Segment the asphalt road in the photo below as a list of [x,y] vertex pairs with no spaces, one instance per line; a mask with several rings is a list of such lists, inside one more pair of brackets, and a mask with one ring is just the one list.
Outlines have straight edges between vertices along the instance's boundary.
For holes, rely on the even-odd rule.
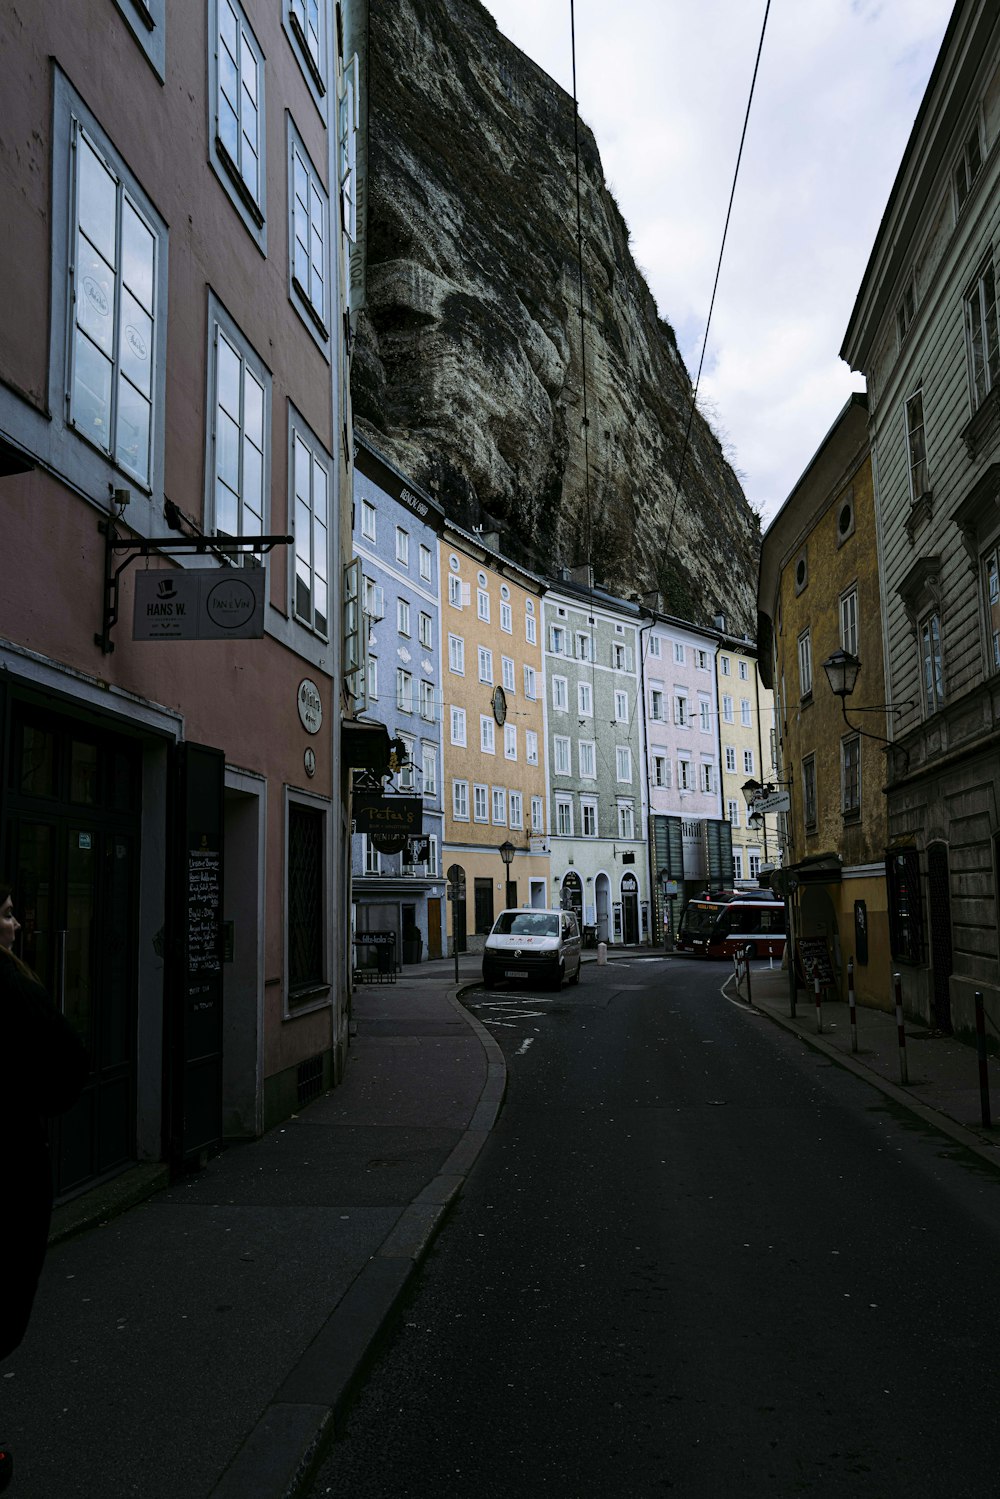
[[855,1499],[984,1499],[1000,1493],[1000,1276],[1000,1176],[892,1107],[875,1090],[719,993],[728,965],[639,958],[584,970],[581,984],[558,995],[493,991],[469,1002],[504,1047],[510,1073],[506,1106],[464,1194],[426,1263],[416,1294],[315,1482],[311,1495],[387,1499],[588,1499],[851,1496]]

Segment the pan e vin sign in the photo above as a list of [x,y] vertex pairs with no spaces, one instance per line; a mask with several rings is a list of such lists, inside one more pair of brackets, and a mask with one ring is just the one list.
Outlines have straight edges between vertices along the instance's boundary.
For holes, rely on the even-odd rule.
[[263,637],[265,576],[263,569],[212,568],[192,570],[156,569],[136,573],[133,639],[137,641],[235,639],[254,639]]

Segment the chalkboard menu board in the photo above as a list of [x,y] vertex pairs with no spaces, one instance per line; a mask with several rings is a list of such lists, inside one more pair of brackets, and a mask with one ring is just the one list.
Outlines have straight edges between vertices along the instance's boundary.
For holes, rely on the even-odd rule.
[[804,977],[811,986],[818,977],[821,987],[833,986],[834,981],[834,973],[827,943],[825,937],[799,937],[796,944],[796,954]]
[[221,856],[219,849],[200,848],[188,850],[188,969],[190,975],[220,972],[220,951]]

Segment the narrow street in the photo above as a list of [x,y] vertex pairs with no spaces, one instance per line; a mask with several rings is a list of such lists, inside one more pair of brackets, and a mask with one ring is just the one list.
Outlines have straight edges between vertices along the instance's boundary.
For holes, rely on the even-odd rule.
[[510,1083],[500,1120],[418,1281],[418,1288],[310,1493],[400,1499],[548,1495],[579,1499],[601,1496],[855,1495],[873,1499],[980,1499],[995,1492],[1000,1443],[996,1432],[1000,1181],[992,1171],[896,1109],[870,1087],[720,994],[726,965],[642,958],[584,970],[580,985],[557,995],[498,990],[466,1000],[505,1050]]

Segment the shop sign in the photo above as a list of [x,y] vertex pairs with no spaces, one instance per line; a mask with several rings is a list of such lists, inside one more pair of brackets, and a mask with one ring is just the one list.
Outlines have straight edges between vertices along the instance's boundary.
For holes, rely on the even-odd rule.
[[387,796],[376,793],[355,793],[353,797],[353,832],[370,835],[377,834],[387,834],[404,837],[422,833],[423,801],[422,797]]
[[311,734],[319,733],[323,720],[323,706],[319,689],[315,683],[309,679],[304,679],[300,682],[297,692],[297,707],[300,720],[304,728]]
[[248,639],[262,638],[264,631],[265,574],[263,570],[225,568],[188,570],[172,569],[147,570],[136,574],[133,625],[133,640],[140,641]]

